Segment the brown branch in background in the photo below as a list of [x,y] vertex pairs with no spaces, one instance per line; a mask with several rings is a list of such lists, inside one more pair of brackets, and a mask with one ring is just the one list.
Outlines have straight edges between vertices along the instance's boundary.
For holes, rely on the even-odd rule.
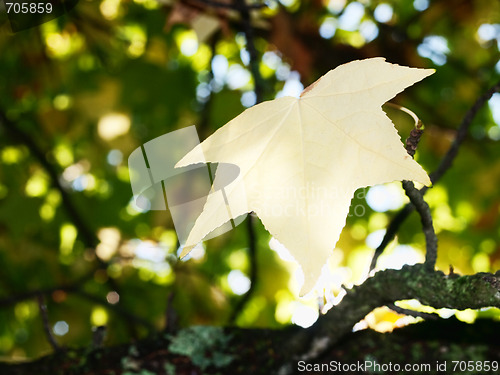
[[[423,193],[416,189],[412,181],[403,181],[402,185],[410,201],[417,210],[421,218],[423,230],[426,240],[426,256],[425,265],[430,272],[434,270],[437,257],[437,248],[438,242],[433,225],[431,212],[429,207],[423,198]],[[388,104],[410,115],[415,120],[415,125],[405,143],[405,147],[408,154],[413,158],[419,143],[421,137],[423,133],[423,124],[416,114],[410,110],[404,107],[390,103]],[[423,313],[398,307],[393,303],[386,305],[397,313],[429,319],[436,319],[437,315]],[[371,266],[374,267],[373,261]],[[376,259],[375,257],[371,260]]]
[[210,115],[212,107],[213,97],[213,93],[212,89],[210,85],[214,78],[214,75],[212,65],[213,60],[216,54],[216,49],[217,43],[222,32],[218,31],[210,38],[209,42],[210,50],[211,50],[210,67],[208,73],[207,78],[205,82],[210,88],[208,96],[202,105],[201,113],[199,122],[198,131],[202,139],[203,140],[209,136]]
[[153,324],[147,320],[141,317],[134,314],[123,308],[118,304],[111,304],[104,300],[102,298],[86,292],[80,289],[76,289],[73,293],[89,301],[92,301],[121,316],[128,322],[134,322],[143,326],[151,332],[155,331]]
[[379,257],[388,245],[394,238],[398,231],[401,225],[409,215],[415,209],[412,203],[408,203],[393,217],[388,226],[380,245],[376,248],[374,253],[372,259],[370,267],[370,271],[374,270],[376,266]]
[[388,303],[390,304],[385,305],[397,313],[404,315],[409,315],[415,317],[419,317],[425,319],[437,320],[439,317],[439,315],[434,313],[428,313],[412,310],[405,309],[398,306],[393,303]]
[[234,0],[234,4],[239,8],[242,20],[245,38],[246,38],[246,45],[250,58],[250,68],[251,72],[254,82],[254,90],[256,97],[256,103],[263,102],[264,82],[260,72],[259,65],[259,61],[258,54],[257,50],[255,46],[254,31],[251,24],[251,17],[250,12],[246,5],[245,0]]
[[23,293],[0,300],[0,308],[3,308],[11,306],[19,302],[35,298],[39,298],[39,296],[48,296],[55,292],[60,291],[70,293],[100,305],[122,317],[127,321],[139,324],[147,328],[152,332],[154,329],[153,325],[147,320],[127,311],[117,304],[109,304],[106,300],[92,294],[85,292],[80,289],[82,284],[78,282],[74,284],[68,285],[64,285],[33,291]]
[[102,347],[106,336],[107,327],[103,325],[95,327],[92,328],[92,348],[97,349]]
[[451,167],[454,160],[458,153],[459,148],[467,136],[469,127],[478,112],[488,101],[495,93],[500,91],[500,81],[499,81],[476,100],[474,104],[468,111],[464,117],[459,127],[455,138],[452,144],[435,171],[430,174],[431,181],[435,183],[440,180],[446,171]]
[[77,229],[86,247],[95,248],[98,243],[98,241],[94,233],[87,225],[81,216],[70,198],[68,193],[59,181],[59,174],[54,166],[47,160],[46,155],[30,136],[30,135],[15,125],[7,116],[3,110],[0,110],[0,123],[6,131],[13,138],[27,146],[30,152],[45,170],[49,176],[53,187],[58,190],[61,196],[63,205],[70,219]]
[[175,294],[175,292],[171,292],[168,297],[167,299],[167,303],[165,317],[165,332],[169,334],[175,334],[178,330],[178,315],[176,311],[173,306],[173,301]]
[[31,299],[36,298],[40,295],[49,295],[57,291],[70,292],[74,292],[77,288],[73,285],[69,286],[61,286],[44,289],[28,292],[21,293],[14,296],[8,297],[4,299],[0,300],[0,308],[3,308],[11,306],[19,302]]
[[[59,173],[54,165],[49,162],[44,151],[40,148],[29,134],[18,127],[14,122],[9,119],[4,111],[0,110],[0,124],[13,139],[25,145],[33,156],[44,169],[49,176],[52,185],[61,195],[63,205],[69,218],[76,228],[79,236],[85,247],[95,249],[99,241],[94,233],[87,224],[71,199],[70,195],[60,182],[59,177]],[[120,288],[113,278],[108,278],[107,281],[112,289],[116,290],[121,296]],[[107,269],[108,263],[96,256],[97,264],[97,269]],[[80,279],[82,283],[93,278],[95,271],[94,269],[85,276]]]
[[250,288],[242,297],[237,303],[230,316],[229,321],[230,324],[234,324],[239,315],[250,299],[253,293],[257,280],[257,261],[256,250],[257,252],[256,237],[255,230],[252,216],[248,215],[246,223],[247,225],[248,245],[248,249],[250,261],[249,269],[250,277]]
[[[246,47],[249,53],[250,59],[249,65],[254,82],[254,90],[256,97],[256,104],[262,102],[264,89],[263,80],[259,68],[258,52],[255,46],[254,35],[251,23],[250,12],[244,0],[234,0],[234,4],[238,7],[242,19],[244,32],[246,40]],[[250,261],[250,267],[249,271],[250,281],[250,288],[243,296],[232,311],[229,321],[231,324],[234,323],[239,315],[253,295],[257,279],[257,262],[256,258],[257,246],[257,237],[254,226],[254,219],[252,215],[248,215],[246,222],[248,239],[248,250]]]
[[409,198],[414,207],[415,207],[421,218],[423,232],[426,240],[426,253],[425,264],[428,270],[432,271],[434,269],[437,257],[437,237],[434,230],[431,212],[428,204],[423,198],[423,193],[416,189],[412,181],[403,181],[402,184],[406,194]]
[[45,334],[46,334],[47,339],[52,347],[56,352],[61,350],[61,349],[54,337],[51,330],[49,320],[48,318],[47,307],[45,303],[43,294],[39,293],[37,295],[37,300],[42,319]]
[[[437,248],[438,242],[433,225],[432,216],[429,206],[423,198],[424,193],[415,188],[413,181],[402,181],[402,186],[414,207],[415,207],[421,218],[422,227],[426,240],[426,255],[425,264],[430,271],[434,270],[435,265],[437,258]],[[399,106],[399,109],[409,114],[415,120],[415,125],[405,143],[405,147],[408,154],[413,158],[422,134],[423,134],[423,124],[416,114],[404,107]]]
[[[413,211],[414,207],[412,203],[409,203],[393,218],[388,227],[381,243],[374,252],[370,266],[370,271],[375,269],[378,258],[388,244],[393,239],[399,228],[401,222]],[[418,144],[423,133],[423,123],[414,112],[406,108],[396,104],[388,102],[385,105],[398,109],[410,115],[415,122],[414,128],[413,128],[405,142],[405,149],[410,156],[414,157]]]
[[244,4],[246,3],[240,4],[240,2],[236,3],[237,4],[231,3],[226,3],[217,1],[209,0],[194,0],[195,2],[202,3],[211,7],[218,8],[222,8],[235,10],[240,11],[244,10],[261,9],[267,6],[265,5],[267,4]]
[[[500,82],[498,82],[477,99],[471,108],[466,113],[457,131],[455,139],[445,155],[442,159],[437,169],[429,175],[433,184],[437,183],[452,165],[453,161],[457,155],[460,147],[468,134],[468,130],[477,113],[495,93],[500,91]],[[375,250],[371,263],[370,270],[374,269],[379,256],[380,256],[387,246],[394,238],[402,224],[415,208],[411,202],[406,205],[396,214],[388,225],[387,230],[381,243]],[[424,195],[428,187],[423,187],[420,191]]]

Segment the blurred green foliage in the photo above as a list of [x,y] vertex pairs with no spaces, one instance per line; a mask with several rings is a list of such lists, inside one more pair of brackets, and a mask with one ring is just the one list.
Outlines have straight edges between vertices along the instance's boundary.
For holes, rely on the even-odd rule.
[[[46,289],[49,321],[59,343],[78,347],[91,344],[92,325],[108,325],[106,344],[124,342],[164,327],[169,295],[182,327],[194,324],[225,325],[248,283],[251,263],[248,254],[248,236],[245,225],[205,243],[199,254],[186,261],[177,260],[177,242],[169,211],[138,212],[133,205],[127,165],[128,154],[148,140],[194,123],[204,138],[256,101],[242,23],[235,10],[209,7],[202,1],[108,0],[84,1],[67,15],[25,31],[13,33],[4,14],[0,20],[0,109],[24,136],[0,126],[0,300]],[[500,3],[486,0],[344,1],[313,1],[283,0],[251,13],[266,100],[280,94],[293,94],[339,64],[359,58],[384,56],[391,62],[409,66],[434,67],[438,72],[394,99],[415,112],[424,122],[426,131],[416,157],[428,172],[433,171],[446,151],[465,112],[485,90],[500,79]],[[335,305],[344,285],[361,282],[367,275],[372,253],[392,216],[407,201],[398,183],[381,188],[360,189],[355,195],[346,226],[318,290],[309,298],[299,299],[295,265],[288,261],[258,221],[256,227],[258,276],[253,294],[235,322],[243,326],[278,327],[293,321],[304,326],[318,315],[315,311]],[[451,264],[458,274],[500,270],[500,197],[497,190],[500,183],[500,97],[498,93],[476,118],[451,170],[425,197],[430,204],[439,241],[438,267],[446,272]],[[35,297],[0,306],[0,355],[7,358],[35,357],[50,350]],[[381,268],[423,260],[424,238],[415,213],[404,223],[397,238],[378,261]],[[368,325],[384,331],[402,323],[401,317],[383,308],[367,318]],[[68,194],[76,214],[97,240],[84,236],[42,160],[57,174],[57,181]],[[390,108],[386,109],[404,140],[412,127],[410,119]],[[478,313],[499,319],[498,310],[457,312],[459,318],[472,322]],[[97,257],[108,264],[99,270]],[[63,287],[77,284],[78,291]]]

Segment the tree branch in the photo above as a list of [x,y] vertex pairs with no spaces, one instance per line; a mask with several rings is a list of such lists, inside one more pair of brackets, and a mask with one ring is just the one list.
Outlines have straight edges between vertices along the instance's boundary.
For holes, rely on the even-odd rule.
[[123,317],[126,321],[130,322],[134,322],[143,326],[147,328],[151,332],[155,331],[153,324],[147,320],[128,311],[117,304],[111,304],[99,297],[92,294],[86,292],[80,289],[75,289],[74,294],[88,300],[98,304],[115,313]]
[[18,127],[9,119],[2,109],[0,112],[0,123],[11,137],[27,146],[33,156],[45,170],[49,176],[53,187],[58,190],[61,196],[63,205],[70,219],[77,229],[86,247],[95,248],[98,242],[97,238],[91,229],[87,225],[73,203],[68,193],[61,184],[59,180],[59,174],[54,166],[47,160],[46,155],[30,136]]
[[426,313],[399,307],[399,306],[395,305],[395,303],[390,303],[386,305],[388,307],[395,312],[396,312],[403,315],[407,315],[415,317],[420,317],[425,319],[429,319],[436,320],[439,318],[439,315],[432,313]]
[[112,311],[126,319],[128,321],[143,325],[151,331],[155,330],[154,329],[153,325],[148,321],[122,308],[116,304],[111,304],[99,297],[81,290],[81,284],[77,283],[70,285],[64,285],[33,291],[23,293],[0,300],[0,308],[5,308],[13,305],[19,302],[49,295],[57,291],[61,291],[74,294],[90,301],[98,304]]
[[165,326],[164,331],[168,334],[175,334],[178,330],[178,315],[173,305],[173,301],[175,294],[175,292],[171,292],[168,296],[167,298],[167,302],[165,316]]
[[[310,328],[306,330],[291,326],[281,330],[202,327],[197,327],[196,332],[211,338],[206,348],[201,345],[202,337],[193,347],[193,329],[180,330],[174,337],[177,343],[184,341],[189,348],[184,355],[172,350],[172,338],[154,337],[138,342],[95,350],[78,349],[63,357],[52,355],[33,362],[9,363],[0,363],[0,373],[7,375],[34,373],[41,374],[68,373],[69,369],[75,374],[101,374],[120,373],[124,372],[123,363],[133,362],[136,370],[146,370],[153,373],[163,374],[168,367],[173,373],[200,374],[200,358],[212,365],[204,372],[230,374],[297,374],[297,360],[320,362],[325,352],[329,360],[359,360],[361,355],[373,353],[373,350],[360,353],[360,342],[364,343],[367,335],[374,335],[387,343],[391,338],[400,337],[404,345],[411,348],[416,340],[420,357],[414,360],[422,361],[423,342],[433,343],[429,348],[435,360],[452,359],[443,352],[435,353],[436,338],[423,333],[423,326],[403,328],[383,337],[379,334],[368,330],[352,334],[352,326],[375,308],[402,299],[418,299],[421,303],[437,308],[450,308],[454,309],[479,308],[491,306],[500,307],[500,271],[495,274],[481,273],[469,276],[445,275],[439,271],[429,272],[423,264],[407,266],[400,270],[380,271],[362,284],[348,291],[341,303],[324,315]],[[465,331],[455,332],[455,322],[449,320],[433,322],[431,330],[439,337],[446,331],[447,336],[443,338],[443,348],[450,344],[450,338],[456,346],[456,337],[462,337]],[[489,327],[485,334],[477,339],[484,344],[488,342],[495,343],[495,335],[491,333],[493,321],[471,327]],[[348,340],[355,341],[355,352],[345,350]],[[408,330],[412,330],[410,336],[399,335]],[[422,335],[413,340],[408,338],[415,337],[415,331]],[[341,353],[335,358],[332,348]],[[449,353],[452,357],[459,349],[455,346],[455,350]],[[464,350],[475,347],[468,343]],[[482,355],[480,360],[493,360]],[[213,339],[218,343],[215,348]]]
[[[251,25],[249,8],[246,5],[245,0],[234,0],[234,4],[238,7],[243,22],[244,32],[246,40],[246,44],[250,57],[250,68],[254,83],[254,90],[256,97],[256,102],[260,103],[263,99],[264,86],[262,77],[259,68],[259,62],[257,50],[255,46],[253,30]],[[255,286],[257,279],[257,263],[256,259],[257,245],[257,237],[254,226],[254,218],[248,214],[247,221],[248,249],[250,261],[250,288],[240,300],[232,312],[229,321],[232,325],[233,324],[250,299],[254,292]]]
[[[430,178],[433,184],[437,183],[452,165],[453,161],[457,155],[460,147],[468,134],[468,130],[477,113],[495,93],[500,91],[500,82],[498,82],[477,99],[471,108],[467,112],[463,118],[461,123],[457,131],[454,141],[441,161],[437,169],[430,174]],[[383,252],[389,243],[393,240],[401,225],[415,208],[412,203],[408,203],[395,215],[389,224],[386,232],[379,246],[375,249],[370,268],[371,270],[375,268],[378,258]],[[419,190],[424,194],[427,190],[427,186]]]
[[255,48],[254,33],[251,23],[250,12],[246,5],[245,0],[234,0],[234,3],[238,6],[240,10],[240,14],[243,22],[243,27],[246,40],[246,46],[250,56],[250,68],[251,72],[254,82],[254,90],[256,97],[256,102],[259,103],[263,101],[264,85],[263,78],[262,78],[259,67],[259,61],[257,49]]
[[390,222],[385,233],[380,245],[376,248],[371,261],[370,270],[375,269],[377,261],[379,257],[383,252],[388,245],[394,238],[398,231],[401,225],[415,208],[412,203],[408,203],[396,214]]
[[464,117],[457,131],[454,141],[441,161],[437,169],[429,175],[433,184],[437,183],[448,169],[452,166],[454,160],[458,153],[460,147],[468,134],[468,130],[473,120],[478,112],[488,101],[495,93],[500,91],[500,81],[499,81],[476,100],[474,104],[468,111]]
[[45,303],[43,294],[39,293],[37,296],[37,300],[39,307],[40,312],[42,319],[44,330],[44,331],[49,342],[52,347],[56,352],[60,350],[61,349],[54,337],[51,330],[49,320],[48,318],[47,307]]
[[[423,198],[423,193],[416,189],[412,181],[402,181],[403,188],[410,201],[417,210],[421,218],[423,230],[426,240],[426,258],[425,263],[429,270],[434,270],[437,257],[437,237],[434,230],[431,212],[429,206]],[[409,155],[413,158],[419,143],[421,137],[423,133],[423,124],[416,114],[404,107],[396,106],[401,110],[409,114],[415,120],[415,125],[405,143],[405,147]]]
[[74,286],[58,286],[60,287],[55,287],[22,293],[12,296],[0,300],[0,308],[5,308],[13,305],[19,302],[27,300],[36,298],[40,295],[47,295],[51,294],[56,291],[73,292],[77,288]]
[[423,195],[414,185],[412,181],[403,181],[402,184],[406,194],[417,211],[420,215],[424,234],[426,239],[426,258],[424,263],[429,270],[434,270],[437,257],[437,245],[438,247],[437,238],[433,225],[432,216],[427,202],[423,199]]
[[[83,243],[88,248],[95,249],[99,242],[95,234],[87,224],[71,199],[70,195],[60,182],[59,177],[59,173],[56,167],[47,160],[46,153],[39,147],[31,136],[17,126],[7,116],[4,111],[0,110],[0,123],[11,137],[21,143],[27,146],[33,156],[40,164],[48,174],[50,178],[52,186],[60,193],[63,205],[70,220],[74,224]],[[120,288],[113,278],[108,278],[107,281],[112,289],[116,290],[121,295]],[[108,263],[96,256],[97,266],[98,269],[107,269]],[[93,277],[95,270],[92,270],[89,274],[80,279],[80,283],[83,284],[83,282]],[[74,285],[80,285],[77,281]],[[0,300],[0,307],[2,303]]]
[[[473,275],[459,276],[455,274],[451,277],[440,271],[429,272],[425,263],[411,266],[406,265],[400,270],[391,269],[380,271],[360,285],[355,287],[347,292],[340,304],[319,319],[319,328],[340,330],[334,327],[339,325],[340,316],[349,321],[348,325],[353,325],[377,307],[400,300],[416,299],[423,304],[437,309],[444,308],[463,310],[468,309],[477,309],[487,307],[500,307],[500,271],[496,274],[484,273],[478,273]],[[350,315],[345,313],[351,311]]]
[[250,275],[250,287],[249,289],[238,302],[233,310],[229,319],[229,324],[234,324],[237,318],[250,299],[254,292],[257,278],[256,238],[255,230],[253,220],[253,218],[250,214],[247,218],[247,225],[248,245],[248,249],[250,261],[249,271]]
[[[212,108],[213,98],[213,92],[211,88],[208,93],[208,97],[206,99],[202,104],[202,107],[200,113],[200,118],[199,122],[198,131],[203,141],[209,134],[210,116]],[[210,39],[208,43],[210,47],[211,54],[209,66],[210,66],[207,76],[207,79],[205,83],[209,86],[214,78],[213,67],[212,69],[213,60],[216,55],[216,49],[217,43],[220,37],[220,32],[216,32]]]
[[400,270],[390,269],[378,272],[360,285],[349,290],[340,303],[318,319],[316,323],[309,329],[298,332],[288,342],[287,350],[293,353],[307,352],[300,357],[304,359],[316,357],[351,331],[353,326],[374,309],[401,300],[415,299],[424,305],[430,306],[434,308],[445,308],[462,310],[467,309],[477,309],[487,307],[500,307],[500,271],[495,274],[481,273],[466,276],[446,275],[440,271],[430,271],[424,263],[411,266],[406,265]]
[[207,5],[215,8],[219,8],[230,9],[239,11],[244,10],[261,9],[267,6],[266,4],[250,4],[248,5],[244,3],[242,4],[238,4],[226,3],[217,1],[209,0],[193,0],[193,1]]

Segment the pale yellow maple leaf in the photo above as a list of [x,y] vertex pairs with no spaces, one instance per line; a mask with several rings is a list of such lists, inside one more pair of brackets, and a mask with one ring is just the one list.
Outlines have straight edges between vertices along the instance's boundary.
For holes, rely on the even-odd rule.
[[[432,69],[409,68],[385,62],[385,58],[372,58],[347,63],[329,72],[304,91],[300,98],[284,97],[262,103],[248,109],[218,130],[178,162],[176,168],[202,162],[232,163],[240,168],[239,178],[225,188],[232,218],[252,211],[256,213],[268,231],[287,248],[303,269],[305,282],[299,294],[303,295],[312,289],[337,242],[345,224],[351,200],[356,189],[397,180],[414,180],[429,186],[431,180],[421,166],[408,155],[393,124],[380,107],[405,88],[433,73]],[[228,210],[221,194],[211,194],[187,239],[182,256],[186,254],[209,233],[228,221]]]

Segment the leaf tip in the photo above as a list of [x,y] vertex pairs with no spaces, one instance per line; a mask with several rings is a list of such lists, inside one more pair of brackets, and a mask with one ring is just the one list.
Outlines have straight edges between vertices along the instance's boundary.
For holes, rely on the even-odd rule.
[[317,282],[309,283],[306,281],[302,286],[299,293],[299,297],[301,297],[301,298],[309,296],[309,295],[312,291],[316,283]]
[[[304,282],[299,292],[299,297],[304,297],[311,293],[315,287],[318,282],[319,278],[321,274],[321,270],[325,263],[320,261],[313,269],[309,269],[310,266],[303,264],[299,263],[304,273]],[[320,268],[315,268],[318,267]]]
[[196,245],[190,245],[188,246],[184,246],[182,249],[182,251],[179,257],[181,259],[188,255],[191,251]]
[[432,184],[432,182],[428,174],[424,171],[423,172],[423,173],[417,177],[412,181],[417,182],[425,186],[430,187]]
[[426,69],[421,69],[426,73],[426,77],[431,75],[435,73],[436,71],[436,69],[432,68],[424,68]]

